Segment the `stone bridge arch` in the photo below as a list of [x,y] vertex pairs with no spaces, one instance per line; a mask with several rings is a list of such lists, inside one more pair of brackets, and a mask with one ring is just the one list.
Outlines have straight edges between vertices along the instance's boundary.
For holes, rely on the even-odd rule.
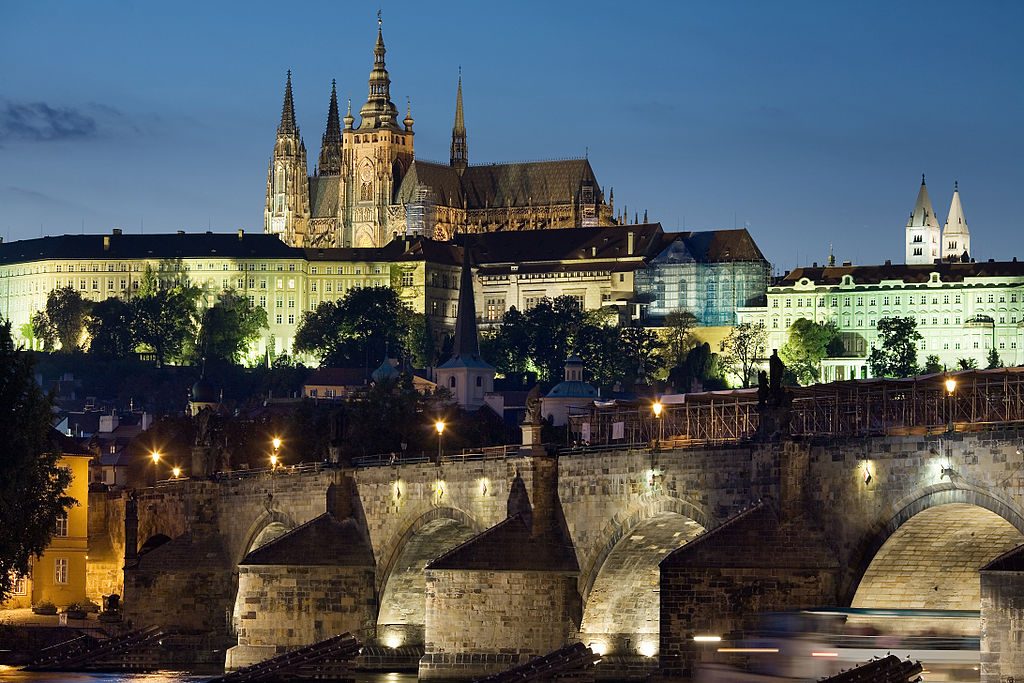
[[853,556],[839,597],[841,604],[856,607],[881,608],[885,607],[977,610],[980,606],[980,568],[1003,553],[1024,543],[1024,515],[1018,507],[985,489],[960,482],[949,482],[923,488],[904,497],[891,506]]
[[713,523],[701,508],[689,501],[668,495],[664,495],[635,506],[609,523],[602,532],[603,543],[593,555],[594,559],[581,575],[579,585],[584,607],[580,638],[603,654],[641,655],[652,659],[658,650],[660,602],[659,564],[668,554],[704,532]]
[[481,532],[483,528],[469,513],[457,507],[433,507],[416,517],[386,546],[389,550],[386,557],[378,558],[377,587],[378,603],[377,640],[391,647],[420,644],[424,641],[426,586],[425,568],[428,563]]
[[242,545],[232,553],[233,564],[237,567],[248,553],[283,535],[298,526],[298,522],[290,515],[277,508],[264,509],[249,526],[245,533]]

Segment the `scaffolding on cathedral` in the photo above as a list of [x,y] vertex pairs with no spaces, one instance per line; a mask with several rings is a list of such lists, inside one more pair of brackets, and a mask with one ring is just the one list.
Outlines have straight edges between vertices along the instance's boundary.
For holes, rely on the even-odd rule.
[[[787,389],[792,395],[784,420],[786,435],[812,437],[858,437],[900,435],[933,435],[957,431],[974,431],[992,427],[1024,424],[1024,366],[927,375],[904,379],[849,380]],[[664,448],[733,444],[752,440],[757,436],[764,408],[759,404],[757,388],[685,394],[681,403],[663,405],[659,416],[655,416],[651,401],[597,401],[588,409],[573,411],[569,416],[570,440],[592,446],[633,446],[657,443]]]

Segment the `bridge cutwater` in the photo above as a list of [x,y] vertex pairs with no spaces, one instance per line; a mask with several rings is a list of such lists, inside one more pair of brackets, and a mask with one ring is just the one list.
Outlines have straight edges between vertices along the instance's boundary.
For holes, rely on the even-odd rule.
[[[867,414],[861,401],[823,393],[806,411],[823,415],[831,400],[833,429],[788,429],[759,440],[749,433],[691,442],[673,425],[659,444],[597,446],[555,454],[523,448],[434,461],[329,465],[178,481],[130,494],[108,494],[99,502],[107,536],[90,547],[90,562],[108,566],[112,589],[123,577],[124,613],[134,626],[212,632],[230,642],[226,667],[237,669],[347,631],[371,648],[418,652],[421,679],[473,678],[497,672],[579,641],[605,659],[639,671],[686,677],[719,641],[746,630],[757,613],[822,607],[980,611],[982,681],[996,681],[1023,671],[1021,600],[1024,584],[1024,435],[1010,406],[1018,375],[974,373],[960,400],[974,405],[947,405],[928,388],[894,383],[857,389],[863,397],[886,391],[888,404],[904,400],[901,412]],[[984,419],[984,405],[999,413],[998,420]]]

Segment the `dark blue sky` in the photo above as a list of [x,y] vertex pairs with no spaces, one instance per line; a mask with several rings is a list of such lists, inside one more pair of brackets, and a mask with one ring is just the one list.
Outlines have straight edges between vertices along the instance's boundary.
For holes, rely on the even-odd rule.
[[[615,189],[616,202],[673,228],[704,229],[745,225],[778,269],[825,259],[831,241],[837,257],[863,263],[903,259],[903,228],[924,172],[941,221],[946,217],[954,178],[959,180],[976,258],[1024,256],[1024,133],[1024,2],[951,2],[566,2],[382,3],[394,102],[412,98],[418,157],[447,160],[458,66],[462,64],[471,162],[506,161],[583,155],[587,149],[601,184]],[[0,12],[0,228],[5,240],[84,230],[170,231],[178,229],[261,230],[265,182],[286,70],[293,69],[297,113],[312,164],[319,150],[332,77],[357,110],[365,99],[378,4],[279,1],[237,3],[6,2]]]

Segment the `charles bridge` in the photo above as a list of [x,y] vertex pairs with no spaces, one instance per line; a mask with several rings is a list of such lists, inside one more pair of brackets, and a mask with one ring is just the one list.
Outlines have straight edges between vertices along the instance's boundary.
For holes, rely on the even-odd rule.
[[[757,612],[831,606],[981,610],[983,682],[1019,675],[1024,656],[1018,649],[1024,564],[1013,551],[1024,543],[1024,438],[1014,419],[985,420],[963,378],[961,401],[975,401],[971,421],[954,405],[924,413],[923,427],[889,422],[880,429],[825,433],[793,428],[767,439],[682,440],[679,420],[696,420],[701,406],[668,410],[669,438],[551,453],[523,448],[434,461],[329,465],[168,482],[134,494],[96,494],[90,555],[97,591],[123,592],[126,616],[137,625],[157,624],[217,634],[235,645],[227,653],[228,667],[239,667],[346,630],[377,646],[418,653],[420,678],[465,678],[500,669],[579,639],[604,655],[670,676],[686,676],[704,653],[694,635],[726,635],[746,627]],[[971,392],[979,393],[982,373],[974,373]],[[816,395],[814,411],[828,401]]]

